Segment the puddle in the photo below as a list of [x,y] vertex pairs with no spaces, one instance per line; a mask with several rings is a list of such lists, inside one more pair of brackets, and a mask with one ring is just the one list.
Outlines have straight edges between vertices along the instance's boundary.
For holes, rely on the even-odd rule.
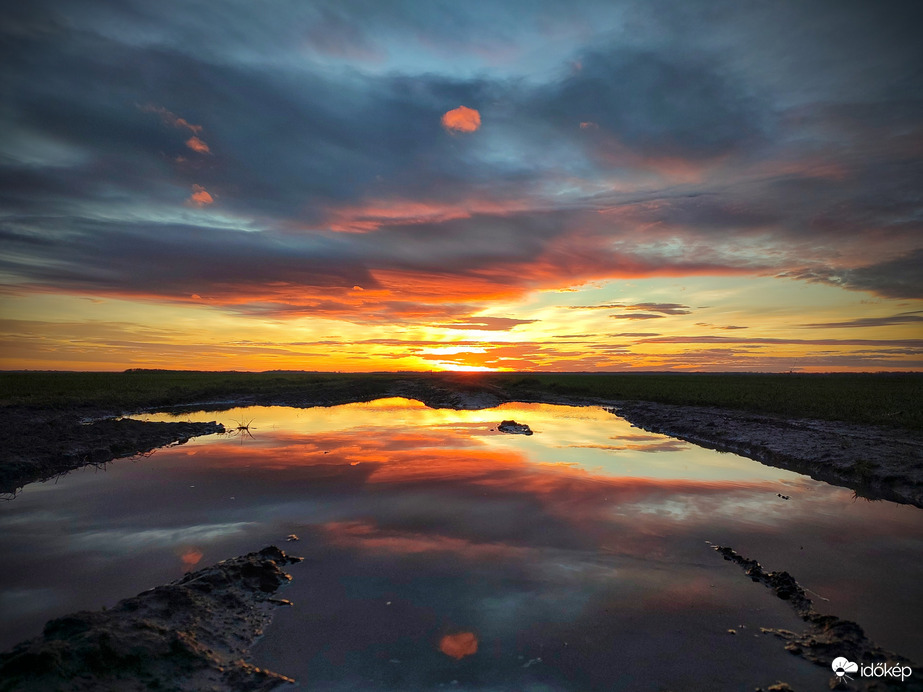
[[[786,471],[642,431],[602,409],[516,403],[479,411],[434,410],[404,399],[325,408],[256,407],[219,412],[142,416],[147,420],[218,420],[235,434],[197,439],[138,460],[113,462],[105,471],[85,469],[52,482],[29,485],[15,500],[0,504],[0,551],[9,567],[0,574],[0,649],[39,632],[46,619],[78,609],[96,609],[183,575],[184,571],[274,543],[307,560],[288,569],[296,579],[279,594],[296,605],[280,611],[255,650],[255,663],[300,680],[310,690],[382,689],[559,690],[680,689],[751,689],[784,679],[797,689],[821,689],[831,675],[783,650],[781,641],[758,633],[761,627],[801,628],[790,608],[709,549],[706,541],[729,545],[771,569],[786,569],[812,592],[817,609],[860,622],[872,640],[920,662],[923,646],[917,617],[923,581],[923,514],[916,508],[853,498],[853,493]],[[496,430],[504,418],[530,425],[534,436],[510,435]]]

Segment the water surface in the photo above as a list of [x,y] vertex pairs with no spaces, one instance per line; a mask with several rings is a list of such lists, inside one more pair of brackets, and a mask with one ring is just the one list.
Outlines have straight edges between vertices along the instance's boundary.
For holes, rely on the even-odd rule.
[[[603,409],[514,403],[483,411],[435,410],[401,398],[326,408],[261,407],[181,415],[184,420],[218,420],[230,428],[249,423],[249,431],[196,439],[145,458],[72,473],[56,481],[31,485],[0,509],[0,551],[9,567],[0,574],[1,648],[38,633],[45,620],[80,608],[95,609],[177,577],[190,569],[274,543],[307,560],[289,569],[295,580],[283,593],[296,607],[281,610],[254,652],[257,664],[297,678],[310,690],[515,689],[526,690],[747,689],[784,679],[796,688],[823,689],[828,672],[785,652],[779,639],[760,634],[759,627],[801,628],[787,605],[709,549],[709,542],[729,545],[771,569],[786,569],[813,591],[818,610],[858,621],[878,644],[923,661],[919,621],[923,516],[917,508],[857,499],[848,491],[782,470],[639,430]],[[530,424],[534,436],[506,435],[495,429],[504,417]],[[160,413],[146,419],[177,420]]]

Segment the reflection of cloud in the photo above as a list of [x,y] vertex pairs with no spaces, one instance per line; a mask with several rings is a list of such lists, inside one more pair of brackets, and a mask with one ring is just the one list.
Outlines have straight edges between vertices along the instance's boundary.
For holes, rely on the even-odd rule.
[[190,569],[199,563],[203,557],[203,553],[199,550],[194,548],[190,548],[181,553],[180,558],[184,568]]
[[596,449],[616,451],[664,452],[684,451],[688,448],[688,444],[680,440],[668,440],[660,442],[653,442],[649,444],[601,445],[603,444],[596,444],[568,445],[567,447],[587,449]]
[[442,117],[441,121],[444,128],[451,132],[463,132],[468,133],[476,131],[480,127],[481,123],[480,113],[476,110],[463,106],[457,108],[446,112]]
[[113,552],[136,550],[148,550],[153,547],[195,543],[206,543],[210,541],[239,533],[251,526],[252,522],[235,522],[231,523],[195,525],[170,528],[130,529],[132,528],[100,530],[76,534],[72,539],[74,544],[86,549]]
[[365,550],[382,551],[394,554],[412,554],[432,552],[450,552],[460,557],[476,560],[503,558],[504,559],[523,559],[530,549],[502,543],[475,542],[471,540],[438,534],[384,529],[368,523],[357,521],[350,522],[330,522],[321,527],[332,544]]
[[478,644],[478,640],[475,634],[471,632],[460,632],[460,633],[445,635],[440,641],[439,646],[439,650],[446,655],[459,660],[465,656],[472,655],[477,652]]

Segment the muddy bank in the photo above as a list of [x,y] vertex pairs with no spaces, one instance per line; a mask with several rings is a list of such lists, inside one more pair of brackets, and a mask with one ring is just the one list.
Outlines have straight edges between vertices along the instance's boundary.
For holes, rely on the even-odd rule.
[[852,489],[860,496],[872,499],[882,499],[923,507],[923,436],[915,432],[836,422],[805,419],[788,419],[708,407],[677,406],[644,402],[615,402],[608,408],[644,430],[668,435],[721,451],[729,451],[770,465],[808,475],[812,478]]
[[[367,402],[382,398],[399,397],[417,400],[432,408],[446,408],[462,410],[476,410],[495,407],[501,403],[520,400],[511,396],[500,387],[486,383],[445,378],[433,379],[408,378],[384,381],[371,380],[366,382],[352,380],[344,382],[327,382],[315,384],[308,388],[282,392],[242,393],[229,399],[181,403],[174,407],[157,407],[151,410],[180,412],[191,410],[219,411],[238,406],[288,406],[303,408],[319,406],[326,407],[362,402]],[[546,395],[545,400],[550,404],[554,397]]]
[[[913,431],[829,421],[785,418],[711,407],[684,406],[634,401],[622,401],[566,395],[524,387],[512,390],[488,383],[448,378],[433,379],[410,378],[398,380],[334,381],[283,392],[241,394],[231,399],[187,403],[174,407],[158,406],[149,410],[220,410],[247,405],[279,405],[299,407],[332,406],[387,397],[404,397],[418,400],[433,408],[482,409],[513,401],[556,404],[604,406],[642,429],[686,440],[699,445],[736,454],[851,489],[864,498],[888,500],[923,507],[923,434]],[[146,423],[98,420],[90,426],[79,425],[77,416],[98,418],[141,411],[74,410],[63,413],[7,406],[0,415],[0,492],[13,492],[25,483],[46,478],[75,467],[148,452],[156,447],[224,429],[214,424]]]
[[14,494],[26,484],[51,478],[86,465],[102,465],[115,459],[143,455],[166,445],[184,443],[195,436],[223,432],[225,427],[216,423],[146,423],[134,420],[106,419],[84,422],[75,415],[63,415],[38,411],[5,409],[0,420],[0,494]]
[[269,623],[273,607],[288,602],[272,597],[279,587],[291,580],[281,567],[301,561],[273,546],[190,573],[181,579],[122,601],[111,609],[93,612],[83,611],[47,622],[42,636],[19,644],[0,656],[0,690],[132,692],[136,690],[203,690],[270,691],[292,680],[280,674],[258,668],[244,661],[251,645]]
[[797,472],[825,482],[854,490],[860,497],[888,500],[923,508],[923,434],[914,431],[833,421],[772,416],[721,408],[665,404],[639,401],[623,401],[523,390],[510,393],[497,387],[475,388],[471,387],[453,388],[445,383],[438,387],[423,387],[420,382],[411,382],[392,388],[392,395],[417,399],[434,408],[483,409],[509,401],[604,407],[641,429],[685,440],[704,447],[737,454],[768,465]]
[[14,494],[28,483],[46,480],[86,465],[102,465],[115,459],[143,455],[165,445],[181,444],[196,436],[225,432],[224,426],[216,423],[153,423],[116,418],[120,416],[156,411],[182,412],[191,410],[221,411],[240,406],[275,405],[305,408],[319,406],[327,407],[388,397],[405,397],[419,400],[433,408],[478,409],[493,407],[509,399],[496,387],[470,386],[463,382],[425,382],[413,379],[384,382],[372,379],[365,381],[352,379],[344,382],[324,382],[292,391],[265,393],[242,393],[232,398],[181,403],[175,406],[160,405],[132,410],[86,406],[50,409],[33,407],[5,406],[0,409],[0,495]]
[[[785,650],[831,670],[831,687],[835,687],[838,681],[830,665],[836,658],[843,657],[860,665],[885,664],[889,669],[896,667],[919,671],[919,666],[899,654],[885,650],[868,639],[863,630],[857,623],[841,619],[834,615],[826,615],[818,612],[803,588],[787,571],[766,572],[756,560],[744,557],[731,548],[724,546],[712,546],[723,558],[739,565],[750,579],[769,588],[781,599],[787,601],[795,612],[806,624],[806,629],[799,633],[783,629],[760,628],[765,633],[774,635],[785,641]],[[848,688],[863,690],[923,690],[923,683],[911,678],[903,681],[884,677],[877,680],[860,680],[858,675],[853,675],[854,680]]]

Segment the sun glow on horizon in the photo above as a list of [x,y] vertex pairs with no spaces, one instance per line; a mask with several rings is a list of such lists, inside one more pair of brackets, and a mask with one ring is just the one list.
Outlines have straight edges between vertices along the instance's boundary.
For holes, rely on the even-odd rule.
[[483,366],[467,365],[443,361],[437,361],[431,364],[438,370],[446,372],[498,372],[505,371],[505,368],[495,368]]

